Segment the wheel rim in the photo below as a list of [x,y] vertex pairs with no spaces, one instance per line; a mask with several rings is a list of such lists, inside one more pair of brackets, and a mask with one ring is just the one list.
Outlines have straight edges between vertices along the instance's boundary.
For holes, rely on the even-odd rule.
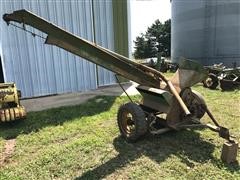
[[195,92],[190,89],[187,88],[182,92],[181,96],[184,102],[190,111],[193,116],[200,119],[204,115],[205,111],[204,106],[205,108],[205,104],[204,100],[200,94],[195,91]]
[[209,88],[213,83],[213,82],[212,78],[208,77],[206,80],[206,83]]
[[134,130],[135,132],[135,121],[132,114],[131,113],[126,111],[126,113],[125,111],[122,115],[122,129],[127,136],[130,135]]

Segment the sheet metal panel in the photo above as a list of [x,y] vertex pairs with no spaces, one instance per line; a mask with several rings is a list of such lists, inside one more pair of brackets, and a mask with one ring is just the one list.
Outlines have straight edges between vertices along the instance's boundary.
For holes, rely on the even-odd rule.
[[[113,29],[112,1],[93,1],[94,13],[95,30],[96,42],[98,44],[104,47],[114,51],[114,36]],[[116,79],[115,78],[114,73],[103,68],[98,66],[98,80],[99,86],[107,85],[111,84],[116,83]]]
[[[3,63],[5,81],[13,81],[17,83],[18,88],[22,90],[23,97],[32,97],[46,95],[88,90],[97,88],[97,84],[96,65],[56,47],[44,45],[44,40],[37,37],[33,38],[32,35],[16,28],[11,27],[7,27],[6,23],[1,19],[0,22],[0,51]],[[54,1],[43,1],[9,0],[7,1],[0,1],[1,5],[0,14],[24,8],[37,14],[73,33],[90,41],[93,40],[92,13],[92,1],[66,1],[62,0]],[[94,9],[98,18],[95,22],[96,32],[96,39],[99,44],[110,49],[114,50],[112,19],[111,1],[94,1]],[[115,81],[113,74],[105,69],[98,68],[99,85],[113,84]],[[42,36],[47,36],[42,33],[34,29],[27,27],[30,30]]]
[[240,63],[240,1],[232,0],[224,0],[198,1],[200,0],[184,1],[172,0],[172,16],[171,20],[172,24],[171,32],[172,36],[171,43],[171,53],[173,61],[178,61],[180,57],[184,57],[198,60],[200,62],[205,65],[211,65],[215,63],[223,63],[231,67],[235,61],[239,67]]

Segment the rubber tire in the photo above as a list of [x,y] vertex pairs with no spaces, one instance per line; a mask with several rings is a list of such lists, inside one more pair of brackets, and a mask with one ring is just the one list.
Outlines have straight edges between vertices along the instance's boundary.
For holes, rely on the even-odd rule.
[[[117,118],[118,125],[120,132],[124,139],[128,142],[135,142],[145,135],[147,133],[148,129],[148,124],[146,119],[145,114],[139,105],[138,105],[134,103],[131,102],[124,104],[119,108]],[[122,120],[123,122],[122,116],[126,111],[130,113],[131,113],[132,117],[134,120],[135,130],[129,134],[127,134],[124,130],[122,126]]]
[[234,90],[234,82],[230,80],[224,80],[224,79],[220,81],[220,87],[222,90],[223,91],[229,91]]
[[192,92],[199,103],[198,108],[197,106],[198,110],[198,114],[196,114],[196,117],[199,119],[201,119],[204,115],[206,111],[205,109],[206,107],[206,103],[203,97],[199,92],[192,90]]
[[215,88],[219,85],[217,76],[214,74],[210,73],[209,75],[208,73],[208,78],[211,78],[213,82],[213,84],[209,86],[206,82],[206,80],[203,81],[203,86],[208,88],[211,89],[217,89]]

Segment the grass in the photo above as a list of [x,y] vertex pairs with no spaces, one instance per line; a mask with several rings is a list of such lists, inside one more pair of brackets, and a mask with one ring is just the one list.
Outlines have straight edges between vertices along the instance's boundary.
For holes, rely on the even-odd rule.
[[[144,139],[133,144],[126,143],[119,135],[116,119],[116,114],[119,106],[129,100],[125,97],[117,97],[101,96],[93,99],[84,104],[76,106],[56,108],[39,112],[32,112],[28,114],[28,118],[24,121],[7,124],[1,124],[0,129],[0,150],[2,150],[5,142],[8,139],[16,138],[16,147],[13,155],[5,165],[0,170],[0,179],[100,179],[104,178],[109,179],[158,179],[162,178],[173,179],[240,179],[240,169],[238,164],[234,164],[228,165],[221,162],[220,157],[223,140],[217,137],[215,133],[207,129],[189,130],[168,133],[158,136],[147,135]],[[228,92],[222,92],[219,90],[209,90],[197,85],[193,88],[203,94],[210,108],[215,116],[223,125],[228,127],[237,137],[240,141],[240,91]],[[141,98],[134,95],[133,99],[137,101]],[[205,116],[202,120],[206,122],[210,120]],[[238,154],[238,162],[240,158]]]

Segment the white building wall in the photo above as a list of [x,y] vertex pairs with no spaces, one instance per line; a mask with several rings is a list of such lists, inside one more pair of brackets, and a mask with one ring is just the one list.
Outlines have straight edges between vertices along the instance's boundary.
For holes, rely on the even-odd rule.
[[[23,97],[31,97],[79,91],[84,91],[97,88],[99,81],[99,86],[111,84],[115,83],[115,79],[113,73],[101,68],[97,68],[99,72],[96,72],[96,65],[54,46],[44,45],[44,39],[36,37],[32,37],[32,35],[14,27],[8,27],[4,21],[0,18],[0,55],[2,60],[5,82],[15,81],[18,88],[22,90]],[[105,47],[114,50],[114,44],[112,1],[108,0],[95,1],[89,0],[84,1],[68,0],[45,1],[35,0],[4,0],[0,2],[0,14],[9,13],[15,10],[26,9],[73,33],[90,41],[93,41],[93,13],[95,16],[95,28],[96,42]],[[46,37],[46,35],[30,27],[26,28],[37,34]],[[91,12],[94,8],[94,13]],[[97,82],[97,77],[100,79]]]

